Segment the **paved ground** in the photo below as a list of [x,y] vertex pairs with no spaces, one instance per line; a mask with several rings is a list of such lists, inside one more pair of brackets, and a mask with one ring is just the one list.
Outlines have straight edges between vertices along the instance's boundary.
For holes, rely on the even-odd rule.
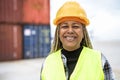
[[31,59],[27,60],[23,60],[15,61],[4,62],[0,62],[0,80],[41,80],[39,78],[40,72],[40,68],[42,63],[44,59]]
[[[40,73],[40,71],[41,65],[44,60],[44,58],[39,58],[37,59],[20,60],[14,61],[4,62],[0,62],[0,80],[41,80],[39,79]],[[94,43],[94,48],[99,50],[106,56],[110,63],[112,67],[114,72],[117,79],[115,80],[120,80],[120,56],[119,52],[120,54],[120,42],[106,42],[108,43],[104,42],[94,42],[93,45]]]
[[116,80],[120,80],[120,41],[103,41],[105,42],[101,41],[96,41],[98,42],[94,41],[96,42],[93,41],[93,43],[94,49],[99,50],[105,55],[111,65],[112,68],[115,74],[116,78]]

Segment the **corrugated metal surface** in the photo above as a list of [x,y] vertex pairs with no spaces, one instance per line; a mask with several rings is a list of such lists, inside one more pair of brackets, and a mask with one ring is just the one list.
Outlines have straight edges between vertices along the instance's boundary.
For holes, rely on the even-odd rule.
[[39,27],[39,47],[40,45],[39,50],[39,56],[42,57],[46,57],[48,54],[50,50],[51,43],[50,32],[50,27],[45,25],[43,25]]
[[23,7],[23,22],[29,23],[44,24],[49,24],[50,22],[50,4],[49,0],[24,0]]
[[46,57],[48,54],[50,50],[51,43],[50,36],[50,26],[41,25],[35,26],[37,25],[25,25],[24,28],[24,58],[33,58],[42,57]]
[[4,24],[0,24],[0,61],[13,60],[21,59],[22,57],[22,27],[18,25],[14,25]]
[[34,58],[38,57],[38,36],[39,38],[38,33],[38,27],[36,27],[32,25],[25,25],[24,28],[24,58]]
[[23,7],[23,0],[0,0],[0,22],[4,22],[13,23],[21,23],[22,22],[22,18],[23,14],[22,15]]

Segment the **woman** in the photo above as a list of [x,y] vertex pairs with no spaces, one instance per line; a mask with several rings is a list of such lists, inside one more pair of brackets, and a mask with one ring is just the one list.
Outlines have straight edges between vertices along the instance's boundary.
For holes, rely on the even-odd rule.
[[89,21],[84,10],[78,3],[73,1],[68,1],[70,2],[67,2],[58,10],[54,23],[57,27],[56,29],[55,36],[53,44],[53,46],[50,53],[51,53],[46,59],[42,67],[41,72],[41,80],[114,80],[112,70],[106,58],[98,51],[93,50],[92,47],[89,37],[87,32],[86,27],[89,23]]

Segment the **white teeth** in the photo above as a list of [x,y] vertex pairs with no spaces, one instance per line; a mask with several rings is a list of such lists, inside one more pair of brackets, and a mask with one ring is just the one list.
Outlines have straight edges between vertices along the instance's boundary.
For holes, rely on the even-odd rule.
[[65,38],[69,41],[73,41],[74,39],[74,37],[67,37]]

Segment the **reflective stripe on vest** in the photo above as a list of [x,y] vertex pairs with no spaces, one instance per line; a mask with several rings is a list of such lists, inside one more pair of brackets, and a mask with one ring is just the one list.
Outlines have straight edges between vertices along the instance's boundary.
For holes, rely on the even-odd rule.
[[[73,72],[70,77],[70,80],[104,80],[104,75],[102,67],[101,58],[101,53],[91,49],[84,47],[81,53]],[[61,57],[61,50],[58,50],[58,51],[49,55],[46,59],[43,67],[42,74],[41,73],[42,80],[66,80],[65,74],[64,67]]]

